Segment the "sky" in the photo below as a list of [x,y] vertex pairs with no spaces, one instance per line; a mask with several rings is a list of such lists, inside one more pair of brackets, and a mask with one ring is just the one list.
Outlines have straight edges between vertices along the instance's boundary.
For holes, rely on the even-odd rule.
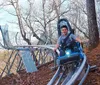
[[[19,30],[16,24],[12,23],[14,24],[11,23],[14,22],[18,19],[14,16],[13,16],[6,11],[7,9],[10,13],[14,13],[15,12],[12,6],[5,6],[4,8],[0,8],[0,25],[2,26],[3,24],[3,26],[7,24],[8,25],[8,29],[11,31],[18,31],[19,33]],[[25,5],[25,0],[20,0],[20,3]],[[3,0],[0,0],[0,4],[2,1]]]
[[[13,24],[11,22],[15,22],[17,19],[15,16],[13,16],[10,14],[6,10],[7,10],[12,13],[13,12],[14,13],[14,10],[12,6],[5,6],[4,8],[0,8],[0,24],[2,26],[2,25],[6,25],[7,24],[10,27],[8,28],[10,31],[19,31],[18,27],[16,26],[16,24]],[[26,0],[19,0],[19,2],[21,4],[21,6],[23,6],[23,7],[27,7],[27,3]],[[35,3],[38,4],[39,0],[35,0]],[[2,3],[4,0],[0,0],[0,3]],[[5,0],[6,1],[6,0]]]
[[[11,22],[14,22],[18,19],[14,16],[13,16],[6,11],[7,10],[9,10],[9,12],[14,12],[14,10],[12,6],[5,6],[7,7],[2,8],[4,9],[0,8],[0,25],[6,25],[6,24],[10,27],[8,29],[12,31],[19,31],[18,26],[17,28],[16,24],[12,24]],[[28,0],[19,0],[20,4],[24,7],[24,6],[27,7],[27,2],[26,1]],[[36,7],[37,6],[39,6],[40,1],[43,1],[41,0],[35,0]],[[3,1],[5,0],[0,0],[0,5]],[[7,0],[4,1],[6,2]],[[29,0],[32,1],[34,0]]]
[[[13,16],[6,11],[7,10],[9,10],[9,12],[13,12],[14,14],[14,10],[12,6],[5,6],[4,8],[0,8],[0,24],[1,26],[8,25],[8,30],[14,32],[19,32],[20,31],[17,25],[13,23],[14,24],[10,23],[13,22],[17,21],[17,18],[14,16]],[[27,7],[27,3],[26,0],[19,0],[20,4],[24,7]],[[43,1],[41,0],[35,0],[35,5],[39,7],[40,1]],[[0,0],[0,5],[3,1],[5,0]],[[7,0],[4,1],[6,2]],[[34,0],[29,0],[32,1]],[[1,34],[0,37],[1,39]]]
[[[16,22],[17,21],[17,17],[13,16],[6,11],[7,10],[11,13],[15,13],[14,8],[11,6],[6,6],[3,8],[0,7],[0,25],[3,26],[8,25],[8,29],[10,33],[8,34],[11,34],[10,37],[11,37],[12,40],[13,36],[11,36],[12,34],[11,33],[13,32],[14,35],[15,32],[20,32],[19,28],[17,27],[19,26],[14,23],[11,22]],[[19,2],[23,8],[24,7],[27,8],[27,2],[26,1],[28,0],[19,0]],[[41,0],[35,0],[35,3],[38,7],[38,5],[40,1]],[[2,43],[2,38],[1,37],[2,37],[0,32],[0,43],[1,41]],[[4,1],[4,0],[0,0],[0,4]],[[6,1],[8,0],[5,0]],[[34,0],[32,0],[32,1],[33,1]]]

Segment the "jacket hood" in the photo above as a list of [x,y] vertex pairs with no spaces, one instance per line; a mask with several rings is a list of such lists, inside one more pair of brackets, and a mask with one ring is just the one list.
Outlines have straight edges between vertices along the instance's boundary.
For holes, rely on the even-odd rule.
[[61,34],[61,28],[62,26],[66,26],[68,29],[69,34],[71,31],[72,33],[72,29],[67,19],[65,18],[61,18],[63,19],[59,19],[57,24],[58,36],[62,35]]

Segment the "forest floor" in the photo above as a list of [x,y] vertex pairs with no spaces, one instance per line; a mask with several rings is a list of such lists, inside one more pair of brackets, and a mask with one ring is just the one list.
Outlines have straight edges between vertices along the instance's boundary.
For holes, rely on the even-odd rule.
[[[30,73],[26,73],[26,71],[24,70],[17,73],[16,75],[12,74],[9,76],[4,77],[0,79],[0,85],[47,85],[47,84],[50,80],[54,74],[55,72],[52,71],[50,67],[54,66],[53,65],[52,63],[48,64],[47,64],[39,68],[37,72]],[[92,66],[93,65],[97,65],[97,69],[91,72],[90,71],[84,83],[82,84],[85,85],[100,85],[100,45],[99,43],[98,47],[97,47],[91,51],[85,50],[86,55],[88,59],[88,63]]]

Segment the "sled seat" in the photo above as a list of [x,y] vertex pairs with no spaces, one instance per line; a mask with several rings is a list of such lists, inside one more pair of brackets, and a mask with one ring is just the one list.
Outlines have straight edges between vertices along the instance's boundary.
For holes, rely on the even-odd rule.
[[73,55],[69,57],[65,57],[59,58],[57,59],[57,63],[58,65],[62,65],[69,62],[70,63],[71,62],[78,61],[80,59],[80,55],[78,54],[74,54],[76,55]]

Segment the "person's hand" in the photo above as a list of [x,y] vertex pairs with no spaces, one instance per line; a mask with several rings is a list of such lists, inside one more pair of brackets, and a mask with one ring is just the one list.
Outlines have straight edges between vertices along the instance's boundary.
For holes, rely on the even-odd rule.
[[56,44],[55,48],[53,50],[55,53],[56,51],[59,47],[59,44]]
[[54,48],[53,50],[56,56],[57,58],[59,54],[57,51],[57,48]]
[[55,48],[53,50],[55,53],[57,49]]

